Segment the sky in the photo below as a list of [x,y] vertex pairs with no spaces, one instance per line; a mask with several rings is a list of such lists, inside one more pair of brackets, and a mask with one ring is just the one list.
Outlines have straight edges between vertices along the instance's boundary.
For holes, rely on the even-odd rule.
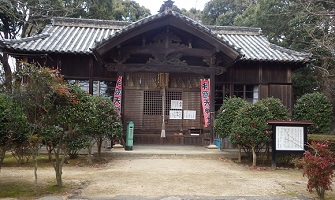
[[[192,9],[190,8],[195,8],[198,10],[203,10],[204,6],[209,0],[172,0],[176,3],[173,4],[175,5],[180,9],[184,8],[187,10]],[[157,10],[158,11],[165,0],[134,0],[142,6],[146,7],[146,8],[150,9],[152,15],[153,14],[157,14]]]

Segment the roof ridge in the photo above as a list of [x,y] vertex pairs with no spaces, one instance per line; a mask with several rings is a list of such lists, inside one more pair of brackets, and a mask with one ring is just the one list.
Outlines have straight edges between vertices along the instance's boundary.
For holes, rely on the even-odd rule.
[[310,57],[313,55],[311,53],[301,52],[296,51],[294,50],[279,46],[275,44],[269,42],[269,47],[273,49],[278,50],[285,53],[291,54],[296,56],[300,56],[305,57],[303,56]]
[[207,27],[211,29],[213,31],[217,33],[224,34],[234,34],[239,35],[237,34],[244,35],[262,35],[262,29],[257,27],[253,27],[235,26],[219,26],[207,25]]
[[48,37],[51,35],[48,33],[43,33],[39,34],[29,37],[17,39],[6,39],[2,41],[6,44],[13,44],[23,42],[27,42],[36,40],[41,39],[43,39]]
[[52,25],[57,26],[74,26],[78,27],[97,28],[106,28],[115,29],[115,27],[123,27],[128,25],[132,23],[130,22],[124,21],[108,20],[94,19],[74,18],[60,17],[56,17],[52,19]]

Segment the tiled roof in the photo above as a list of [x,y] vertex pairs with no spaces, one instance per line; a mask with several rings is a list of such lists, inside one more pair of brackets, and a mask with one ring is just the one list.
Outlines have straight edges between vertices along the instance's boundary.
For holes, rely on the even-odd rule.
[[261,30],[258,28],[205,26],[179,13],[171,11],[168,11],[147,17],[134,23],[104,20],[81,19],[69,18],[55,18],[51,25],[46,26],[44,30],[41,34],[27,38],[15,40],[7,40],[0,42],[1,45],[8,49],[18,51],[23,51],[41,53],[52,53],[50,52],[60,53],[93,54],[92,50],[98,45],[100,45],[112,38],[124,34],[128,31],[151,21],[168,15],[172,15],[180,19],[197,29],[210,34],[238,51],[242,54],[241,60],[260,61],[298,62],[304,62],[308,60],[309,56],[308,54],[298,52],[283,48],[269,43],[265,37],[261,34]]
[[125,22],[102,20],[81,19],[69,18],[55,18],[51,25],[47,25],[42,33],[38,35],[32,37],[15,40],[8,40],[4,41],[7,48],[20,51],[26,51],[40,53],[42,52],[47,53],[55,52],[56,53],[64,53],[87,54],[92,54],[91,48],[95,47],[95,42],[100,41],[108,37],[118,31],[129,23]]
[[241,54],[244,55],[241,59],[243,60],[258,61],[273,61],[296,62],[307,61],[311,55],[295,51],[278,46],[269,42],[266,38],[262,33],[260,28],[240,27],[226,27],[218,26],[220,27],[210,26],[211,30],[217,34],[223,39],[227,41],[237,47],[241,49]]

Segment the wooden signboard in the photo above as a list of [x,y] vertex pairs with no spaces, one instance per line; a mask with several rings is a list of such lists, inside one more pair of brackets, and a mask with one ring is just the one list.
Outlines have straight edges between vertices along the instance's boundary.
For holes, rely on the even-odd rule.
[[307,146],[307,127],[313,124],[312,122],[294,121],[268,121],[267,123],[272,126],[272,167],[276,169],[276,153],[278,152],[295,153],[299,153],[303,154]]

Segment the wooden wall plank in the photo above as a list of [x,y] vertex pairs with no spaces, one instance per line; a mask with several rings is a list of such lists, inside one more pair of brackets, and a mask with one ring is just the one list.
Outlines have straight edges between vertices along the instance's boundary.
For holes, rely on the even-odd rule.
[[142,129],[143,125],[143,91],[141,90],[125,90],[124,93],[124,107],[123,105],[124,111],[124,122],[133,121],[134,123],[135,129]]

